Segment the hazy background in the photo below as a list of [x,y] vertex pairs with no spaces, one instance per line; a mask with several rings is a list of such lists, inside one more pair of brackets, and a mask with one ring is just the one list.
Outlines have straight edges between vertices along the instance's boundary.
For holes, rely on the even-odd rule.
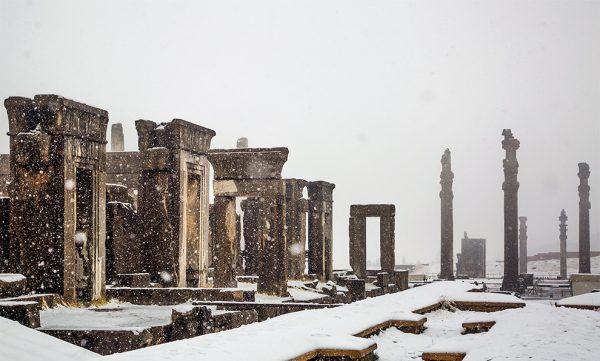
[[[502,259],[503,213],[501,129],[510,127],[522,144],[519,151],[520,213],[529,218],[529,253],[558,250],[558,216],[563,207],[569,216],[568,249],[577,251],[578,193],[577,162],[590,163],[592,195],[592,249],[600,251],[600,1],[346,1],[63,1],[0,0],[0,97],[54,93],[108,110],[111,121],[124,123],[127,151],[138,148],[134,120],[142,118],[161,122],[179,117],[216,130],[213,148],[234,147],[237,137],[247,136],[252,147],[288,146],[290,154],[283,176],[335,182],[334,229],[335,266],[348,265],[348,220],[350,204],[392,203],[396,205],[396,262],[439,262],[439,188],[440,157],[446,146],[453,151],[455,253],[459,251],[461,234],[488,239],[488,261]],[[368,222],[368,259],[378,258],[378,221]],[[9,152],[6,113],[0,110],[0,153]]]

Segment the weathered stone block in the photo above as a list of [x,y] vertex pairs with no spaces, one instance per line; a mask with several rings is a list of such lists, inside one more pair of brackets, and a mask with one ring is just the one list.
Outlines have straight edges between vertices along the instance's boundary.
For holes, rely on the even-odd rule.
[[36,328],[40,326],[39,304],[37,302],[27,301],[0,301],[0,317],[11,319],[31,328]]

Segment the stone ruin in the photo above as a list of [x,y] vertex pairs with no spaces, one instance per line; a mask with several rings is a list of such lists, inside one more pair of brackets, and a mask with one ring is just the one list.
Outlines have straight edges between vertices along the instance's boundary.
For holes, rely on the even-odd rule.
[[66,300],[95,300],[103,297],[105,285],[105,215],[106,189],[106,130],[109,116],[106,111],[54,95],[38,95],[32,98],[11,97],[5,100],[9,121],[11,178],[12,182],[9,188],[10,202],[10,229],[9,264],[27,277],[29,287],[36,292],[62,294]]
[[464,236],[461,240],[461,253],[457,253],[456,275],[461,278],[486,278],[486,239],[480,238],[469,238],[465,231]]

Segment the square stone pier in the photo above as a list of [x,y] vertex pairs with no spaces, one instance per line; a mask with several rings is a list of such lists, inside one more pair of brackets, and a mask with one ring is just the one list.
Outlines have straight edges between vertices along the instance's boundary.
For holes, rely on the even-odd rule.
[[209,164],[206,155],[215,131],[180,119],[175,119],[170,122],[159,124],[146,120],[137,120],[138,143],[142,165],[142,171],[138,204],[138,216],[141,223],[140,231],[142,242],[144,272],[150,273],[152,279],[165,285],[181,287],[206,287],[208,274],[209,200]]
[[315,274],[323,281],[327,281],[333,279],[333,267],[332,256],[333,247],[332,243],[333,237],[333,230],[332,226],[333,220],[333,192],[335,184],[322,181],[314,181],[308,183],[308,231],[309,235],[308,242],[308,262],[309,274]]
[[105,284],[105,260],[106,132],[109,114],[104,110],[96,108],[55,95],[37,95],[32,99],[12,96],[4,101],[9,120],[11,184],[10,232],[13,246],[11,260],[28,279],[28,285],[33,291],[47,293],[60,293],[67,300],[89,301],[103,297]]

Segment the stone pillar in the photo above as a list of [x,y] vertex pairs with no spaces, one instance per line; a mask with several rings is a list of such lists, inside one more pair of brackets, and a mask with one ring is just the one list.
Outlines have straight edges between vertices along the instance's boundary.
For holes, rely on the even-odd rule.
[[395,216],[382,216],[380,219],[380,261],[381,271],[386,272],[391,276],[394,276],[395,260]]
[[310,274],[316,274],[322,280],[330,280],[333,278],[332,251],[332,206],[333,204],[332,195],[335,184],[322,181],[308,182],[308,190],[309,204],[308,215],[309,219],[308,223],[309,241],[309,259],[308,266]]
[[243,216],[243,226],[244,248],[243,254],[245,275],[258,275],[258,271],[259,267],[258,263],[260,256],[260,237],[262,233],[260,221],[259,223],[261,210],[260,205],[260,199],[258,198],[249,197],[241,202],[241,208],[244,213]]
[[142,162],[141,190],[139,196],[139,217],[142,224],[143,259],[146,272],[150,273],[152,280],[169,286],[186,287],[206,287],[208,274],[209,220],[209,163],[206,156],[214,131],[179,119],[175,119],[168,123],[157,124],[151,121],[143,120],[136,121],[136,128],[138,132],[138,141]]
[[567,279],[567,243],[566,245],[567,237],[567,226],[566,222],[568,218],[564,209],[560,213],[559,219],[560,223],[559,228],[560,233],[559,237],[560,243],[560,278],[564,280]]
[[590,190],[589,181],[590,171],[588,163],[578,163],[579,170],[578,175],[580,179],[580,185],[578,186],[579,196],[579,273],[591,273],[590,256],[590,218],[589,214],[591,206],[590,199]]
[[305,208],[302,203],[303,190],[307,182],[299,179],[284,179],[286,186],[286,223],[288,254],[288,277],[292,279],[302,279],[305,268],[305,259],[306,237],[305,227],[306,217]]
[[141,250],[140,237],[138,237],[138,224],[137,213],[133,207],[133,199],[129,196],[127,187],[121,185],[112,184],[107,185],[106,222],[106,276],[108,283],[116,280],[118,274],[124,274],[139,273],[143,269],[140,258]]
[[0,197],[0,273],[14,273],[15,270],[11,269],[12,264],[9,262],[11,251],[12,243],[10,240],[9,226],[10,222],[10,199],[5,197]]
[[124,137],[123,128],[121,123],[116,123],[111,126],[111,151],[114,152],[123,152],[124,150]]
[[68,301],[88,301],[103,298],[105,286],[105,247],[106,147],[106,132],[109,116],[106,111],[54,95],[36,95],[34,99],[11,97],[5,100],[9,123],[11,176],[13,180],[11,186],[10,232],[18,251],[14,261],[19,262],[20,270],[28,279],[28,287],[39,293],[60,293]]
[[236,266],[236,215],[236,204],[235,197],[215,196],[214,201],[214,207],[216,223],[215,236],[215,241],[214,278],[214,287],[221,288],[237,287],[235,270]]
[[355,275],[359,278],[363,279],[367,277],[366,262],[366,218],[363,216],[351,216],[349,219],[349,237],[350,243],[349,248],[349,252],[350,265]]
[[519,270],[520,274],[527,274],[527,238],[528,240],[527,233],[527,217],[520,216],[519,219],[520,223],[519,232]]
[[262,233],[261,254],[259,258],[259,277],[257,287],[257,292],[260,293],[281,296],[279,297],[288,295],[287,288],[287,255],[288,251],[286,243],[286,205],[284,196],[279,196],[275,197],[264,197],[261,205],[264,210],[266,216],[260,217]]
[[518,195],[519,183],[517,179],[518,169],[519,165],[516,156],[516,152],[520,145],[520,143],[513,135],[510,129],[504,129],[503,133],[504,139],[502,142],[502,146],[506,153],[503,163],[504,173],[505,179],[502,186],[504,193],[504,276],[501,289],[507,291],[515,291],[519,289],[518,274],[519,274],[518,219]]
[[453,261],[453,194],[452,187],[454,175],[451,169],[451,152],[446,148],[441,160],[442,166],[442,170],[440,177],[441,190],[439,195],[441,200],[441,270],[439,278],[443,279],[454,280]]

